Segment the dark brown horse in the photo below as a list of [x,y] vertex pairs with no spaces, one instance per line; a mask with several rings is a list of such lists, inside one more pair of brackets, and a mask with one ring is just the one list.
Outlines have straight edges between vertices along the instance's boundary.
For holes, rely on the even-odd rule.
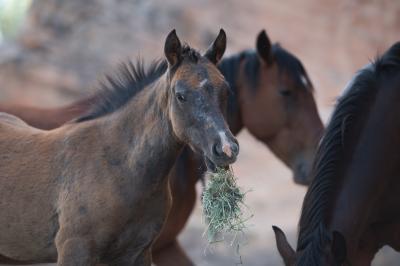
[[380,248],[387,244],[400,252],[400,107],[400,43],[395,43],[383,56],[360,71],[350,83],[346,93],[340,98],[318,151],[315,162],[314,178],[305,197],[299,225],[299,235],[296,253],[290,246],[281,230],[274,226],[278,249],[284,260],[286,265],[305,265],[309,266],[326,265],[369,265]]
[[171,199],[167,176],[184,144],[201,154],[211,164],[225,166],[234,162],[238,153],[238,146],[225,121],[221,109],[226,101],[229,86],[215,65],[222,57],[226,44],[225,33],[221,30],[217,38],[203,56],[188,46],[182,46],[174,30],[169,34],[165,43],[165,55],[168,62],[168,70],[158,64],[139,80],[133,74],[137,69],[131,64],[123,66],[116,78],[109,78],[96,104],[91,110],[72,122],[50,131],[44,131],[31,127],[17,117],[4,113],[0,114],[0,254],[7,258],[20,261],[43,262],[57,261],[58,265],[67,266],[94,265],[98,262],[114,265],[151,265],[151,246],[160,232],[171,205]]
[[[244,128],[265,144],[287,165],[293,170],[295,183],[308,184],[309,171],[315,149],[323,128],[313,96],[313,86],[304,68],[298,59],[278,44],[272,45],[264,30],[257,37],[256,50],[248,50],[222,60],[218,67],[228,81],[231,89],[228,100],[228,123],[233,133],[237,134]],[[174,199],[171,212],[161,234],[154,247],[154,259],[160,265],[191,265],[176,242],[176,238],[185,225],[194,207],[196,199],[195,185],[203,174],[205,167],[201,158],[192,153],[189,149],[185,148],[176,163],[169,175],[171,184],[172,194]],[[0,105],[0,110],[17,115],[31,125],[45,129],[55,128],[78,115],[90,107],[90,103],[98,101],[95,96],[61,108],[53,109],[43,109],[18,105]],[[138,71],[135,75],[140,76],[142,71]]]

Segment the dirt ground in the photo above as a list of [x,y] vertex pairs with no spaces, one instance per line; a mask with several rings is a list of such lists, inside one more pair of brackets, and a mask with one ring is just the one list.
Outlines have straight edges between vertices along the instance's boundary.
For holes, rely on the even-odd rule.
[[[156,41],[150,41],[150,35],[139,34],[135,41],[135,52],[128,52],[110,56],[110,60],[97,68],[97,74],[113,64],[117,58],[122,58],[128,54],[140,54],[145,58],[161,50],[161,41],[169,28],[176,27],[182,38],[195,43],[204,50],[203,35],[196,35],[196,31],[216,34],[221,26],[227,31],[229,43],[228,54],[253,47],[256,35],[262,28],[266,28],[272,40],[280,43],[299,57],[304,64],[316,89],[315,95],[321,116],[327,121],[335,100],[354,72],[374,58],[379,51],[384,51],[390,44],[400,39],[400,1],[334,1],[302,0],[280,1],[269,0],[263,1],[250,0],[220,1],[205,0],[197,1],[170,1],[161,8],[158,6],[165,1],[147,1],[147,6],[156,6],[158,11],[150,14],[158,18],[145,25],[148,21],[140,18],[144,11],[133,10],[139,17],[139,26],[158,29]],[[251,136],[244,130],[239,137],[241,149],[238,161],[233,167],[243,189],[252,191],[247,194],[246,203],[254,216],[249,222],[249,229],[241,240],[240,252],[243,265],[259,266],[269,266],[283,265],[275,247],[275,242],[271,225],[279,225],[287,234],[294,247],[298,220],[303,197],[307,188],[293,184],[290,171],[270,153],[266,147]],[[223,266],[236,265],[240,260],[233,247],[229,245],[229,241],[210,248],[202,235],[205,227],[201,218],[201,207],[198,201],[196,209],[180,239],[183,246],[195,263],[200,266],[213,265]],[[0,101],[21,100],[28,103],[53,106],[78,98],[80,93],[49,90],[55,77],[51,76],[52,82],[34,83],[33,77],[30,91],[17,82],[11,82],[9,87],[4,85],[5,75],[0,74]],[[400,265],[400,255],[386,247],[377,256],[373,264],[377,266],[391,266]],[[93,79],[92,71],[87,70],[79,80]],[[169,17],[165,17],[164,10],[168,11]],[[184,26],[179,22],[186,21]],[[68,68],[67,61],[63,66]],[[58,54],[60,62],[63,58]],[[24,82],[29,79],[24,76]]]

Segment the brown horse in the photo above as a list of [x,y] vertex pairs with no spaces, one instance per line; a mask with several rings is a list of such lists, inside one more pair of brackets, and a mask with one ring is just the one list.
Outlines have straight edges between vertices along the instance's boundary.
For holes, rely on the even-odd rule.
[[[231,91],[228,100],[228,123],[233,133],[237,134],[244,128],[264,143],[282,160],[294,171],[294,181],[301,184],[308,184],[309,171],[315,149],[323,128],[313,96],[314,89],[304,68],[298,59],[278,44],[272,45],[265,31],[261,31],[257,37],[256,46],[256,51],[248,50],[222,60],[218,67],[230,84]],[[205,167],[201,158],[196,156],[189,149],[184,148],[169,176],[173,198],[174,199],[171,212],[159,238],[154,247],[154,259],[158,265],[191,265],[190,261],[184,254],[176,242],[176,238],[185,225],[194,207],[196,199],[195,185],[202,176]],[[0,105],[0,110],[17,115],[29,124],[44,129],[55,128],[79,115],[90,107],[90,103],[95,103],[98,97],[94,96],[61,108],[51,109],[29,107],[18,105]],[[139,71],[133,75],[140,76],[142,71]]]
[[299,235],[296,253],[290,246],[281,230],[274,226],[278,249],[286,265],[305,265],[309,266],[320,265],[369,265],[380,248],[387,244],[400,252],[400,155],[398,151],[400,146],[400,42],[394,45],[380,58],[359,72],[350,83],[346,92],[339,101],[320,146],[315,161],[315,176],[305,197],[299,225]]
[[50,131],[43,131],[29,126],[17,117],[4,113],[0,114],[0,148],[1,152],[0,173],[0,254],[7,258],[20,261],[41,262],[57,261],[58,265],[69,266],[94,265],[98,262],[114,265],[151,265],[151,245],[160,232],[171,205],[168,174],[183,146],[188,145],[195,151],[201,153],[210,164],[225,166],[234,162],[239,148],[224,119],[221,109],[227,97],[228,85],[215,65],[222,56],[226,46],[226,37],[223,30],[203,56],[188,46],[182,47],[174,29],[167,37],[164,50],[169,69],[157,65],[139,80],[132,75],[136,68],[131,64],[123,66],[117,78],[109,78],[101,94],[101,98],[91,110],[72,122]]

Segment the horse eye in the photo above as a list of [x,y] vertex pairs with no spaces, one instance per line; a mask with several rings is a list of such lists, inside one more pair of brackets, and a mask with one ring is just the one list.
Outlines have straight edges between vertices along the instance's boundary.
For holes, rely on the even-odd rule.
[[288,90],[282,90],[278,92],[283,96],[287,96],[286,97],[291,95],[292,93],[292,91]]
[[181,102],[187,101],[186,100],[186,99],[182,93],[177,92],[176,94],[176,98]]

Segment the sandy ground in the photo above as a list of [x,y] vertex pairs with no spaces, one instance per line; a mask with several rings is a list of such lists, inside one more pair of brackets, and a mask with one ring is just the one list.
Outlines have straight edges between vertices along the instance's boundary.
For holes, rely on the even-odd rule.
[[[328,1],[306,0],[276,1],[236,0],[231,2],[206,0],[181,2],[174,0],[170,6],[184,10],[179,16],[190,21],[183,26],[178,24],[178,32],[183,32],[183,38],[200,39],[194,34],[201,26],[216,32],[219,27],[225,27],[229,38],[228,54],[247,48],[253,47],[255,37],[259,30],[266,27],[273,41],[279,41],[302,60],[316,88],[316,97],[321,115],[327,122],[334,100],[354,72],[400,37],[400,1]],[[240,252],[243,265],[258,266],[258,265],[283,265],[276,250],[271,225],[279,225],[287,234],[294,247],[300,210],[306,188],[293,184],[291,177],[291,172],[269,152],[267,148],[249,135],[247,131],[242,131],[239,137],[241,149],[238,161],[233,167],[243,189],[252,191],[247,194],[246,202],[254,216],[249,222],[248,230],[241,241]],[[200,266],[213,265],[223,266],[236,265],[240,260],[233,247],[229,246],[229,241],[210,248],[202,235],[205,228],[201,218],[201,207],[199,203],[180,239],[183,246],[195,263]],[[40,93],[28,91],[23,86],[13,91],[3,87],[0,96],[0,100],[24,99],[24,102],[57,105],[73,98],[68,94],[50,92],[51,96],[44,94],[50,91],[44,88]],[[400,255],[387,248],[378,254],[373,264],[377,266],[391,266],[400,265]],[[149,42],[149,37],[140,35],[136,49],[142,51],[142,55],[153,55],[155,48],[160,49],[160,41]],[[176,27],[176,20],[167,20],[164,25],[162,11],[159,20],[146,26],[166,28]],[[236,17],[239,11],[242,18]],[[140,23],[147,21],[138,19]],[[160,40],[164,37],[156,35]]]

